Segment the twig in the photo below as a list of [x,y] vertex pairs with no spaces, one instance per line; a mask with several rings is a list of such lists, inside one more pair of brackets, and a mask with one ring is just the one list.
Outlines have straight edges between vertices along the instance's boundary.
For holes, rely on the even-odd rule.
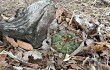
[[82,66],[84,66],[86,62],[91,58],[87,57],[86,58],[83,62]]
[[74,11],[73,13],[70,20],[69,25],[71,25],[73,20],[74,15]]

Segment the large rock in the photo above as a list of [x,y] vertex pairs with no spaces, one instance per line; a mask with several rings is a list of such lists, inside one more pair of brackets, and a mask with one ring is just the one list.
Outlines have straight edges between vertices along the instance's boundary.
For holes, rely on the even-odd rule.
[[0,24],[0,31],[4,34],[12,37],[18,39],[29,42],[30,43],[35,47],[33,48],[38,48],[41,44],[44,39],[45,39],[47,35],[48,27],[53,20],[54,18],[55,12],[55,8],[49,0],[43,0],[36,2],[32,4],[26,8],[21,8],[17,10],[17,13],[14,20],[10,22],[1,21]]

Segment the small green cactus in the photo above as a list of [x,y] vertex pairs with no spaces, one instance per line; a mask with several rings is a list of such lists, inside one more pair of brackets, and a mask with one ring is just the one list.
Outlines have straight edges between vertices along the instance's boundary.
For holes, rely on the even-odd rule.
[[77,43],[76,41],[78,37],[75,35],[75,33],[67,31],[65,32],[60,32],[55,34],[52,38],[52,47],[56,49],[58,52],[65,53],[70,53],[74,51],[79,45],[78,41]]

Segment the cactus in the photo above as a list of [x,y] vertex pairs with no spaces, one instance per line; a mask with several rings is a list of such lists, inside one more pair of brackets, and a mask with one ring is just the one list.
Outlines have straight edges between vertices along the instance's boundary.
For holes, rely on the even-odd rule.
[[80,44],[76,41],[78,37],[75,35],[75,33],[67,31],[63,32],[60,32],[55,34],[52,38],[52,47],[58,51],[58,52],[65,53],[70,53],[74,51],[79,45]]

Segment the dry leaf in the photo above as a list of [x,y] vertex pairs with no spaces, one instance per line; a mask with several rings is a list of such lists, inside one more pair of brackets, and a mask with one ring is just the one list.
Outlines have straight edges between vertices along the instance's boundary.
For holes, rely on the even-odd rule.
[[18,40],[17,41],[17,42],[19,46],[20,47],[26,50],[33,50],[33,46],[31,44]]
[[7,17],[2,14],[1,15],[1,16],[3,19],[7,21],[9,18],[10,17]]
[[105,45],[110,48],[110,43],[104,42],[100,42],[96,44],[98,44]]
[[55,65],[53,64],[49,65],[48,65],[45,70],[56,70],[55,67]]
[[58,7],[58,8],[56,12],[56,19],[60,18],[58,17],[61,16],[64,11],[64,7],[62,6]]
[[109,54],[109,50],[107,48],[105,51],[104,49],[100,55],[101,56],[108,56]]
[[95,66],[93,65],[91,65],[90,68],[90,70],[96,70]]
[[18,47],[18,43],[17,42],[16,43],[14,39],[7,36],[5,36],[7,40],[12,46],[17,47]]
[[71,64],[71,66],[72,68],[77,70],[81,70],[83,68],[81,68],[76,64]]
[[102,68],[105,70],[110,70],[110,66],[106,64],[101,64]]
[[36,64],[28,63],[27,66],[37,69],[38,68],[38,64]]
[[106,34],[104,35],[108,38],[110,38],[110,34]]
[[92,35],[96,33],[97,33],[97,28],[96,27],[91,29],[87,32],[87,35]]
[[68,22],[70,21],[70,18],[67,18],[65,19],[67,23]]
[[71,58],[69,54],[66,54],[65,59],[62,61],[67,61],[71,59],[69,58]]
[[[0,70],[7,70],[8,63],[6,61],[2,61],[1,63],[0,61]],[[11,67],[10,70],[12,70]]]
[[36,51],[26,51],[28,52],[24,52],[23,55],[24,55],[22,59],[26,61],[27,61],[30,59],[27,57],[32,56],[34,60],[38,59],[42,59],[42,56],[40,52]]
[[57,19],[59,24],[62,22],[64,17],[62,16],[61,16]]
[[95,42],[95,43],[100,45],[104,45],[109,44],[105,41],[103,42]]
[[4,54],[0,55],[0,62],[4,61],[6,58],[7,54]]
[[98,52],[104,50],[105,49],[104,45],[94,45],[90,47],[92,48]]
[[82,35],[83,41],[86,41],[87,37],[87,35],[83,30]]
[[18,70],[23,70],[23,67],[19,66],[13,66],[13,69]]
[[106,44],[106,45],[110,50],[110,44]]
[[83,48],[83,51],[87,53],[91,53],[90,52],[91,49],[97,52],[98,52],[102,51],[106,49],[107,48],[103,46],[105,45],[100,44],[102,45],[97,45],[91,44],[90,46],[86,47]]
[[78,56],[72,56],[72,60],[79,61],[83,61],[85,58],[86,57]]

